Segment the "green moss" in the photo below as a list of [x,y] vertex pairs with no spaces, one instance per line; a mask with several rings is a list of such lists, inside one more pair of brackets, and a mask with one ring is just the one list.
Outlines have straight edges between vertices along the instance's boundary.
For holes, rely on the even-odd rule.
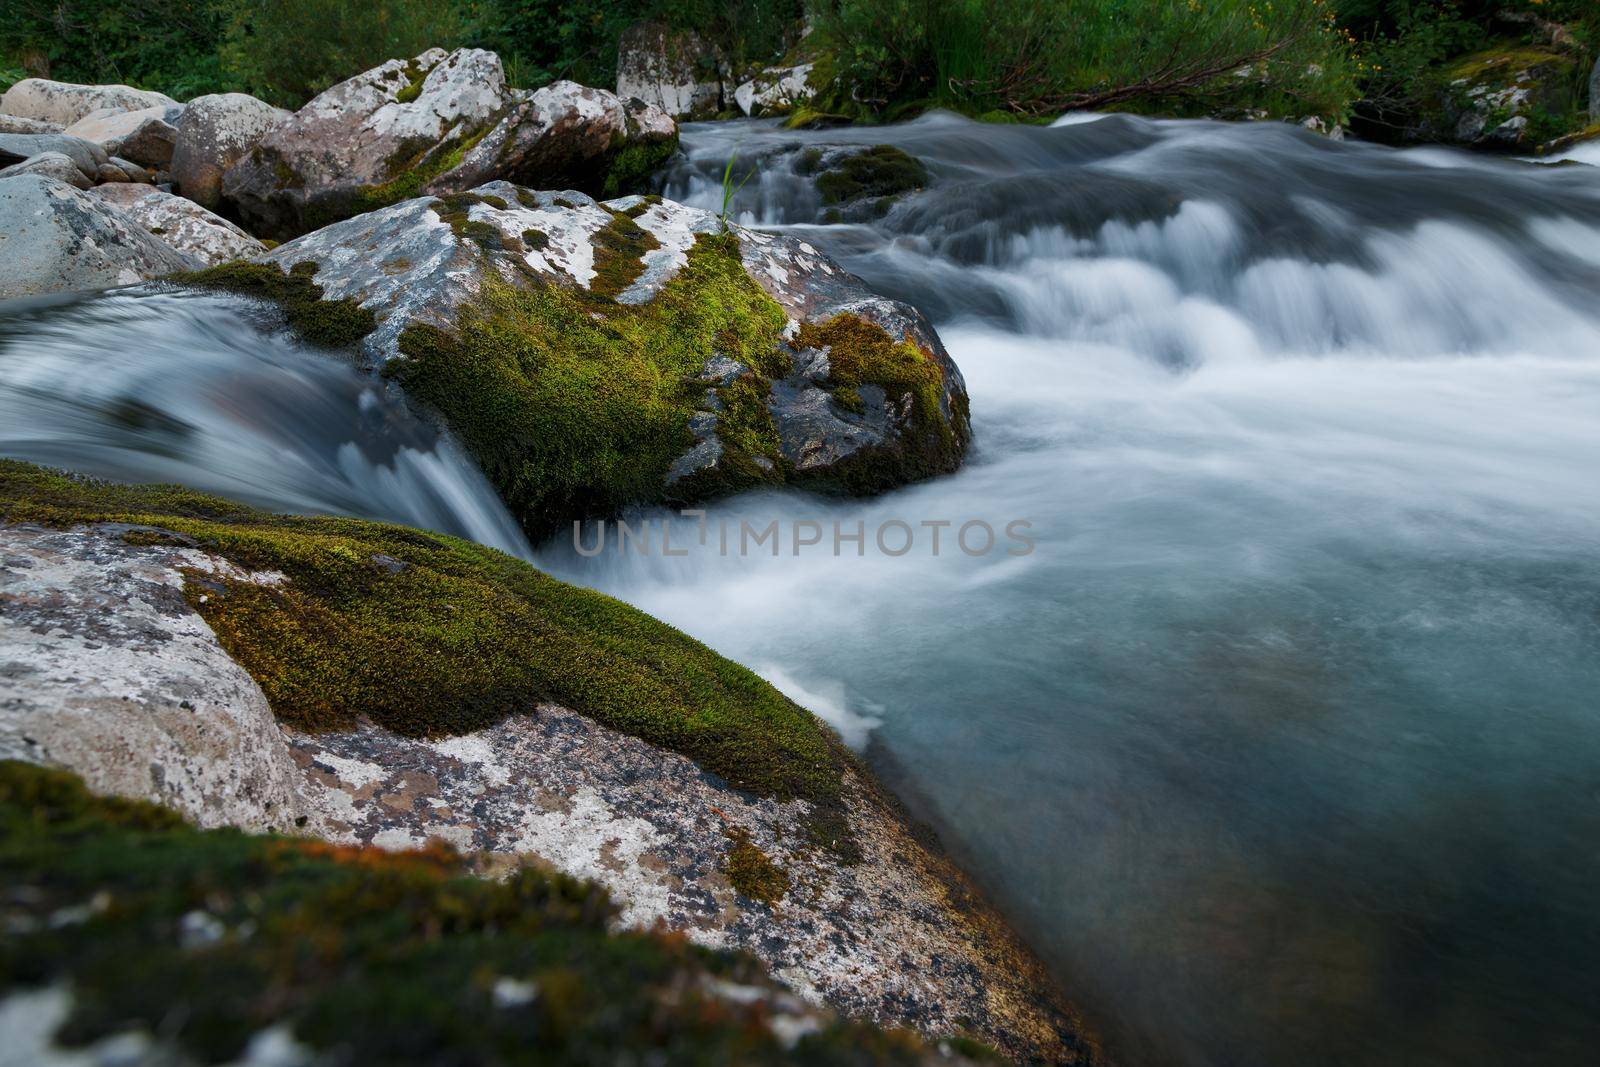
[[717,997],[715,982],[778,989],[753,958],[695,948],[683,937],[609,930],[614,911],[601,887],[527,867],[503,881],[473,877],[469,866],[444,846],[402,853],[226,830],[199,831],[152,804],[91,797],[71,774],[0,761],[0,907],[8,934],[0,942],[0,994],[51,985],[70,987],[72,1010],[54,1038],[77,1047],[132,1029],[158,1035],[199,1063],[236,1062],[255,1033],[280,1024],[327,1061],[361,1064],[609,1064],[645,1061],[690,1065],[808,1063],[925,1064],[934,1053],[911,1035],[833,1019],[788,1049],[763,1021],[768,1006]]
[[927,170],[918,159],[891,145],[878,145],[844,157],[834,163],[816,178],[816,185],[825,204],[838,204],[894,196],[925,187],[927,180]]
[[889,405],[911,404],[911,419],[897,451],[865,449],[820,478],[850,492],[875,493],[909,480],[954,470],[971,435],[964,396],[958,395],[947,418],[941,403],[945,378],[938,360],[909,340],[895,343],[881,327],[853,315],[841,314],[820,324],[802,324],[795,343],[810,348],[828,348],[833,399],[847,410],[859,412],[865,408],[860,389],[868,385],[881,388]]
[[[850,853],[840,780],[851,759],[829,728],[743,667],[723,659],[687,636],[609,597],[564,584],[501,552],[441,535],[353,519],[275,516],[173,486],[133,487],[86,482],[12,461],[0,461],[0,520],[57,525],[108,520],[168,530],[248,570],[280,571],[289,580],[269,586],[193,572],[186,587],[191,602],[231,654],[261,686],[279,720],[301,730],[346,729],[365,718],[407,736],[443,736],[475,731],[546,700],[559,703],[620,731],[688,756],[707,770],[759,795],[812,801],[819,839]],[[381,555],[407,564],[395,574],[376,560]],[[625,449],[615,462],[637,462]],[[620,409],[631,426],[632,402]]]
[[595,277],[590,282],[590,292],[613,299],[627,289],[644,271],[643,255],[660,247],[659,241],[648,231],[638,225],[633,216],[626,212],[612,211],[612,222],[593,235]]
[[724,871],[734,889],[745,897],[771,905],[779,902],[789,891],[792,884],[788,874],[765,853],[751,841],[747,832],[737,828],[728,832],[730,847],[724,862]]
[[600,185],[602,199],[614,198],[641,190],[654,170],[671,157],[677,150],[677,137],[665,141],[643,142],[637,141],[624,145],[613,154]]
[[344,193],[307,206],[306,219],[308,229],[315,229],[327,224],[417,197],[430,182],[458,166],[466,155],[493,127],[486,122],[479,130],[467,135],[454,135],[439,143],[426,142],[397,154],[389,166],[390,179],[384,182],[363,186],[348,195]]
[[469,213],[472,206],[480,204],[504,211],[508,205],[503,198],[471,192],[448,193],[436,199],[429,208],[449,225],[457,236],[473,241],[487,250],[499,250],[505,248],[506,240],[499,229],[491,223],[471,219]]
[[549,246],[549,236],[541,230],[529,228],[523,231],[521,237],[526,248],[535,251],[542,251]]
[[413,59],[407,62],[404,74],[408,82],[396,95],[396,101],[400,103],[407,103],[415,101],[420,95],[428,72],[422,69]]
[[305,261],[295,264],[288,274],[271,264],[233,262],[200,271],[179,273],[167,277],[170,282],[196,287],[225,290],[275,302],[283,308],[289,325],[309,342],[334,347],[353,345],[367,335],[377,325],[373,313],[350,299],[330,300],[322,299],[322,289],[312,280],[318,267],[314,262]]
[[[400,349],[408,357],[387,367],[412,396],[437,409],[465,442],[511,508],[535,537],[547,536],[574,518],[611,515],[632,504],[662,500],[665,478],[674,460],[694,444],[686,424],[707,387],[693,380],[714,350],[768,375],[786,373],[786,361],[778,348],[786,320],[783,310],[744,272],[735,236],[700,235],[683,268],[648,303],[623,306],[599,294],[541,283],[526,290],[494,285],[462,313],[455,334],[417,325],[401,334]],[[603,263],[595,285],[602,293],[618,291],[637,276],[639,243],[628,235],[637,225],[619,213],[609,229],[611,263]]]

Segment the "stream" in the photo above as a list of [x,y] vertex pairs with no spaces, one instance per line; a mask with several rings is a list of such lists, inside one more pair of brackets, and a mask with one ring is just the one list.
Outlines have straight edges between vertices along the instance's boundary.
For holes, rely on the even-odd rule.
[[[1600,298],[1600,169],[1575,161],[1554,167],[1447,151],[1333,143],[1291,126],[1070,116],[1051,127],[984,125],[937,113],[899,127],[789,132],[769,122],[690,124],[662,192],[716,211],[726,162],[753,173],[732,207],[741,222],[797,234],[932,318],[969,384],[976,444],[960,473],[867,501],[763,491],[710,505],[707,522],[866,527],[864,552],[821,545],[722,555],[713,539],[682,556],[581,554],[561,539],[531,553],[551,573],[623,598],[751,667],[840,727],[1003,908],[1125,1065],[1589,1063],[1600,1044]],[[0,306],[0,453],[129,480],[173,480],[280,509],[365,515],[444,530],[530,555],[479,472],[378,382],[297,345],[247,302],[214,294],[136,292]],[[925,161],[930,183],[865,221],[832,223],[806,171],[808,145],[893,144]],[[950,543],[964,522],[1029,523],[1032,551],[968,554]],[[881,551],[869,532],[898,521],[919,535],[904,555]],[[948,521],[942,552],[925,535]]]

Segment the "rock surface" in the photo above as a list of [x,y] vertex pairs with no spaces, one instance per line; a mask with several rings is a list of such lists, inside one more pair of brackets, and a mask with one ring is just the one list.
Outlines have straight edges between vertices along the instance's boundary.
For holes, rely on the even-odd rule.
[[[544,283],[588,289],[597,277],[597,243],[619,214],[627,214],[657,245],[641,255],[639,276],[615,298],[620,304],[646,304],[685,264],[698,235],[720,232],[723,222],[707,211],[653,198],[627,197],[600,203],[578,192],[536,192],[499,181],[478,187],[454,225],[441,217],[453,209],[438,199],[420,198],[339,223],[280,246],[261,260],[287,270],[304,261],[317,264],[316,279],[328,299],[353,299],[376,314],[379,324],[365,342],[367,358],[375,367],[398,357],[400,333],[417,322],[448,330],[491,278],[515,287]],[[847,314],[882,327],[892,341],[910,341],[937,363],[942,383],[939,395],[941,413],[964,446],[967,433],[965,382],[931,326],[913,307],[880,297],[805,241],[732,226],[746,271],[788,314],[791,336],[804,323],[820,323]],[[910,412],[885,403],[881,389],[864,385],[860,411],[848,411],[834,399],[827,351],[801,348],[792,355],[792,373],[773,384],[766,403],[779,436],[783,456],[800,474],[821,475],[859,454],[907,451]],[[723,460],[715,410],[697,413],[696,443],[672,470],[672,480],[716,470]],[[722,376],[716,351],[706,351],[703,379],[709,386]],[[523,238],[530,230],[542,235],[539,247],[528,247]],[[746,369],[734,364],[732,377]]]
[[29,134],[60,133],[65,128],[63,124],[32,119],[0,113],[0,133],[16,133]]
[[785,113],[815,97],[817,90],[811,80],[814,64],[805,63],[794,66],[769,68],[737,87],[733,94],[735,102],[745,115],[756,116]]
[[115,527],[62,531],[12,525],[0,528],[0,678],[6,695],[0,702],[0,757],[73,768],[98,792],[160,801],[202,825],[289,829],[301,812],[298,776],[263,694],[248,674],[226,655],[208,626],[185,602],[180,568],[212,570],[225,565],[192,549],[149,550],[124,543]]
[[96,110],[134,111],[147,108],[172,106],[178,103],[162,93],[137,89],[124,85],[80,85],[35,78],[27,78],[12,85],[0,98],[0,113],[30,119],[65,125],[71,125]]
[[180,253],[199,261],[204,266],[212,266],[261,254],[266,251],[265,245],[234,224],[186,198],[162,191],[146,184],[103,184],[94,189],[94,194],[115,205],[126,215]]
[[51,178],[32,175],[0,179],[0,264],[0,299],[93,289],[130,284],[197,267],[199,261],[175,250],[98,197]]
[[225,171],[245,155],[266,134],[289,119],[292,113],[242,93],[225,93],[198,97],[188,102],[177,125],[177,134],[170,167],[175,185],[183,196],[209,209],[215,209],[221,202],[222,177]]
[[408,61],[391,61],[328,89],[268,133],[224,174],[222,192],[258,234],[282,238],[425,192],[457,191],[499,176],[517,176],[546,185],[582,178],[601,189],[616,165],[652,164],[671,150],[677,132],[669,117],[645,106],[627,108],[612,94],[562,81],[532,93],[507,88],[498,56],[478,49],[431,50]]
[[[963,1029],[1019,1057],[1083,1063],[1093,1055],[1079,1044],[1077,1025],[1038,966],[953,867],[914,838],[892,804],[870,782],[851,776],[848,798],[861,861],[848,865],[806,843],[806,803],[754,799],[703,773],[695,764],[557,707],[531,708],[487,730],[437,741],[406,739],[371,726],[318,735],[279,732],[255,683],[227,656],[183,594],[184,568],[203,576],[227,565],[181,545],[128,543],[128,526],[81,527],[66,531],[0,525],[0,665],[9,695],[0,708],[0,755],[64,767],[83,775],[91,789],[160,800],[207,825],[284,826],[304,818],[303,831],[337,841],[409,849],[436,837],[481,854],[490,872],[532,861],[605,883],[622,909],[621,923],[681,930],[701,945],[748,949],[805,1000],[939,1036]],[[738,850],[755,850],[778,870],[778,885],[754,900],[734,888],[729,866]]]
[[[32,174],[61,181],[80,189],[90,189],[95,181],[84,173],[71,158],[59,152],[47,151],[31,157],[21,162],[0,169],[0,179]],[[129,180],[122,172],[108,163],[101,166],[100,170],[115,170],[123,182]],[[105,180],[103,176],[97,173],[96,177]]]
[[109,162],[110,155],[97,144],[80,138],[61,134],[0,134],[0,165],[10,165],[21,162],[43,153],[58,153],[69,157],[86,177],[94,180],[100,166]]
[[96,111],[65,128],[65,135],[78,137],[97,144],[110,155],[123,157],[145,166],[164,168],[170,163],[178,131],[170,120],[176,110],[168,107],[153,107],[134,111]]
[[658,22],[641,22],[626,29],[620,37],[618,52],[617,96],[625,100],[637,99],[654,106],[675,118],[692,119],[711,119],[725,109],[724,86],[727,65],[714,46],[692,31],[676,32]]
[[1529,143],[1532,119],[1564,115],[1572,103],[1572,86],[1579,67],[1573,53],[1558,48],[1529,46],[1485,51],[1456,60],[1444,73],[1446,89],[1437,114],[1423,116],[1424,134],[1436,140],[1511,150]]

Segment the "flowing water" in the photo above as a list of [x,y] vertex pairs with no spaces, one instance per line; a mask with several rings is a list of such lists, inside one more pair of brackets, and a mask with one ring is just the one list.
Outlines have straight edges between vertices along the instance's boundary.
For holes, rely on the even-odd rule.
[[[1127,1064],[1590,1063],[1600,1037],[1600,169],[1334,144],[1290,127],[1075,117],[1052,128],[983,126],[934,115],[903,127],[790,134],[763,122],[688,126],[667,194],[716,208],[725,160],[757,170],[734,204],[745,221],[801,234],[875,285],[928,311],[969,382],[977,444],[961,473],[866,502],[762,492],[713,505],[707,523],[864,523],[868,544],[721,555],[713,538],[684,557],[579,555],[562,542],[542,547],[539,562],[562,576],[614,593],[702,638],[840,724],[1003,905]],[[223,297],[107,296],[0,319],[0,452],[131,478],[168,477],[278,506],[395,518],[516,546],[481,479],[371,381],[293,345]],[[824,225],[805,147],[846,143],[900,145],[930,166],[930,185],[867,222]],[[950,545],[956,526],[1029,521],[1033,552],[968,555]],[[881,552],[869,532],[897,519],[918,533],[908,554]],[[921,522],[951,521],[937,555]]]

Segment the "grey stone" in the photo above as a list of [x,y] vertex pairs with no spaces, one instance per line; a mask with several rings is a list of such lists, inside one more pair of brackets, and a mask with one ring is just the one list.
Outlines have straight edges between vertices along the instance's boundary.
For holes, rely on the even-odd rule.
[[58,180],[35,174],[0,179],[0,264],[0,299],[102,288],[130,284],[197,267],[200,261],[178,252],[99,197]]
[[103,184],[94,189],[94,194],[115,205],[128,217],[180,253],[197,261],[205,267],[259,255],[266,251],[265,245],[231,222],[187,199],[158,189],[149,184]]
[[63,134],[0,134],[0,165],[8,165],[25,160],[41,153],[52,152],[63,154],[70,158],[87,177],[94,178],[100,165],[109,162],[109,155],[97,144],[80,138]]
[[65,128],[63,124],[32,119],[0,113],[0,133],[20,133],[27,134],[60,133]]
[[250,151],[261,138],[291,117],[292,113],[242,93],[227,93],[202,96],[189,101],[177,126],[177,138],[171,161],[173,179],[183,196],[213,210],[221,203],[223,173]]
[[674,118],[699,119],[713,118],[724,109],[724,81],[728,65],[715,46],[692,31],[674,31],[659,22],[641,22],[627,28],[619,39],[616,95],[624,100],[637,99],[659,108]]
[[14,84],[0,98],[0,113],[35,120],[68,125],[97,110],[133,111],[151,107],[176,105],[176,101],[161,93],[137,89],[124,85],[81,85],[29,77]]
[[0,170],[0,179],[30,174],[56,179],[80,189],[88,189],[94,184],[70,157],[58,152],[44,152]]
[[98,144],[110,155],[120,156],[150,167],[164,167],[170,163],[178,131],[166,118],[169,109],[160,106],[134,111],[102,111],[93,113],[68,127],[63,133]]

